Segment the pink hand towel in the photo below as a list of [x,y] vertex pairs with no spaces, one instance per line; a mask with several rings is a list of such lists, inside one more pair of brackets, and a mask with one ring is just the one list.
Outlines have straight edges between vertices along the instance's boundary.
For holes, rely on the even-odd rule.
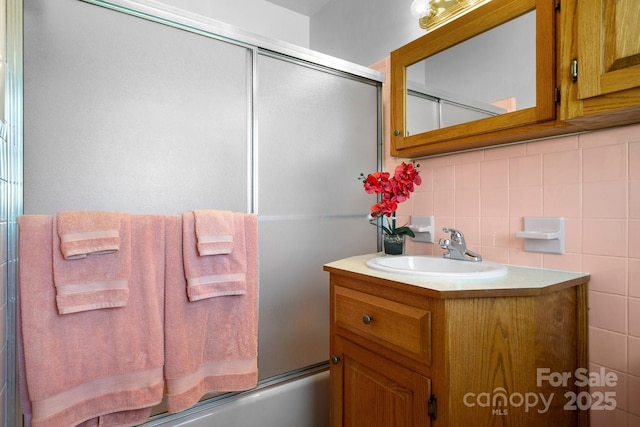
[[[258,380],[257,356],[258,348],[258,277],[257,220],[255,215],[243,214],[246,240],[243,252],[246,258],[246,292],[241,295],[219,297],[190,302],[185,291],[186,283],[182,257],[183,249],[183,226],[181,217],[165,217],[167,238],[166,249],[165,313],[165,370],[167,403],[169,412],[179,412],[192,406],[208,393],[237,391],[255,388]],[[236,231],[240,225],[236,221]]]
[[233,214],[234,228],[234,250],[231,254],[203,257],[198,255],[196,245],[195,214],[191,212],[187,212],[182,215],[183,223],[183,252],[184,266],[187,283],[187,291],[190,302],[208,298],[229,295],[240,295],[246,293],[247,267],[245,233],[245,214],[238,213]]
[[128,306],[109,310],[92,310],[62,316],[58,314],[54,300],[56,292],[53,280],[53,216],[24,216],[19,219],[20,233],[20,324],[22,340],[24,379],[30,405],[23,405],[33,427],[49,427],[85,425],[133,426],[141,424],[149,415],[152,407],[160,403],[163,395],[164,337],[163,329],[164,309],[164,220],[158,216],[131,216],[131,267]]
[[106,254],[118,251],[120,244],[120,234],[119,236],[121,214],[108,212],[69,211],[58,213],[56,219],[60,240],[60,249],[65,259],[75,259],[84,258],[90,254]]
[[232,252],[234,245],[235,224],[234,223],[234,215],[231,211],[211,210],[194,210],[195,222],[195,229],[197,240],[197,248],[199,256],[208,256],[213,255],[228,254]]
[[128,283],[131,267],[130,216],[125,214],[119,214],[117,219],[120,250],[98,256],[90,256],[80,259],[64,259],[62,252],[57,248],[61,247],[58,226],[60,222],[60,214],[57,221],[53,221],[53,268],[56,293],[56,301],[59,314],[67,314],[90,310],[119,307],[127,305],[129,294]]

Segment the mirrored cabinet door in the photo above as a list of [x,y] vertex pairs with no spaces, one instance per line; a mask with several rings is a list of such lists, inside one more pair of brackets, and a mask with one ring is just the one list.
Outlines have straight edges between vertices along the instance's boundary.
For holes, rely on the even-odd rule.
[[555,41],[555,23],[556,11],[553,2],[540,0],[492,0],[482,6],[432,31],[391,53],[391,138],[393,155],[411,157],[463,150],[510,142],[516,137],[512,129],[525,129],[542,135],[551,130],[556,116]]
[[[406,109],[405,136],[478,120],[536,106],[536,75],[535,71],[536,47],[535,9],[521,16],[406,67]],[[432,109],[436,111],[438,119],[433,123],[428,119]]]

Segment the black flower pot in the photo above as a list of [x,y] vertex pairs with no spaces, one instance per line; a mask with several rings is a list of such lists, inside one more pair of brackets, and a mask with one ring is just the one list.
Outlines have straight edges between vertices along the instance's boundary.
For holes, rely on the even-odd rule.
[[404,248],[404,235],[392,235],[384,234],[383,239],[384,253],[388,255],[399,255],[403,254]]

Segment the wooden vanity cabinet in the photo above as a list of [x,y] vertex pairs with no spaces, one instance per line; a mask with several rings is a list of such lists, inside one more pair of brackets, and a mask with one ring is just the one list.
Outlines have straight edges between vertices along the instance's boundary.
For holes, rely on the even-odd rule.
[[331,417],[333,426],[347,426],[388,427],[392,426],[415,427],[429,426],[430,421],[428,410],[429,400],[431,396],[431,383],[428,378],[376,353],[337,336],[333,343],[334,353],[339,354],[339,359],[331,366],[332,390],[332,413]]
[[562,12],[560,47],[561,60],[560,79],[563,92],[560,118],[584,129],[594,129],[640,122],[640,25],[640,10],[636,0],[562,0],[561,8]]
[[[382,427],[528,426],[568,427],[588,425],[588,411],[567,410],[568,394],[581,392],[573,378],[577,368],[587,368],[586,279],[563,283],[542,289],[460,292],[441,292],[371,276],[324,267],[330,272],[331,427],[377,426]],[[572,379],[567,384],[553,387],[545,380],[538,384],[538,368],[546,368],[551,373],[570,373]],[[543,396],[551,402],[547,408],[541,403],[528,408],[519,400],[521,396],[533,400],[533,394]]]

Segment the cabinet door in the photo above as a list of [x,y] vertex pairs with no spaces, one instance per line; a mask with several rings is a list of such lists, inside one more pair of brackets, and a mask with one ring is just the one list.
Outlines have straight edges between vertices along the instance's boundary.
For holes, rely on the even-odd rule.
[[[556,15],[553,2],[545,0],[493,0],[391,52],[390,85],[391,155],[403,157],[418,157],[496,145],[525,139],[524,135],[548,136],[553,131],[556,115],[555,31]],[[416,106],[416,96],[437,98],[440,108],[445,105],[462,105],[466,110],[483,111],[467,117],[470,121],[461,124],[456,117],[452,123],[445,112],[435,129],[423,103],[421,112],[407,110]],[[496,108],[495,102],[502,102],[516,108]],[[416,115],[422,116],[415,122]]]
[[640,86],[640,19],[640,11],[637,0],[585,0],[578,3],[578,98],[583,99],[615,92]]
[[430,425],[430,419],[428,413],[428,403],[431,392],[430,380],[404,367],[336,336],[336,347],[341,349],[338,363],[333,365],[331,371],[332,395],[332,417],[333,427],[426,427]]

